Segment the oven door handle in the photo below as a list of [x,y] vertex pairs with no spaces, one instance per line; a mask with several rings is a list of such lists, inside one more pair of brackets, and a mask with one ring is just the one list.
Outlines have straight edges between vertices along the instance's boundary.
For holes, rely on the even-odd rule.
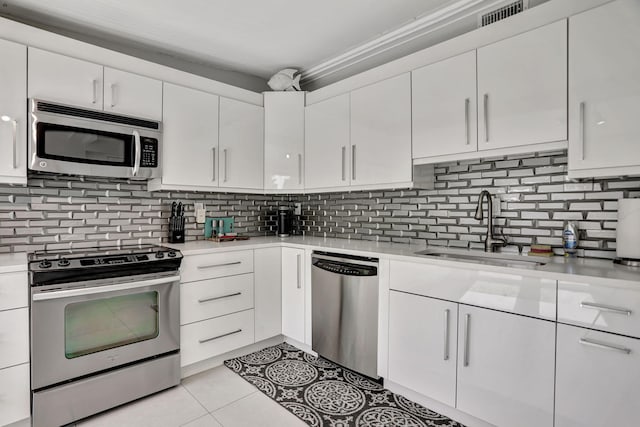
[[79,296],[133,289],[170,283],[180,281],[180,276],[178,275],[173,276],[147,280],[130,282],[112,285],[99,286],[86,288],[61,290],[57,291],[47,291],[35,294],[32,297],[33,301],[38,301],[58,299]]

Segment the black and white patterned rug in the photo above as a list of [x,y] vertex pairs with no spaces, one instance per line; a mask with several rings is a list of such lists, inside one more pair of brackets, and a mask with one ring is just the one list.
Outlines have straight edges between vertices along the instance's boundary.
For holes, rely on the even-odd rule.
[[225,361],[225,365],[289,411],[312,427],[345,427],[349,426],[364,427],[464,427],[463,425],[383,388],[380,384],[328,361],[308,354],[289,344],[283,343],[245,356]]

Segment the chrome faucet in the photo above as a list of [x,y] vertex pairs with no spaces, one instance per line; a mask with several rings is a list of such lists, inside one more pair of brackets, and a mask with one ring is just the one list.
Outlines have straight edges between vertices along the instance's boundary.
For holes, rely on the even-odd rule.
[[483,190],[480,194],[476,211],[474,218],[480,221],[483,219],[483,199],[486,197],[488,204],[488,213],[487,218],[488,222],[487,227],[487,234],[484,242],[485,252],[493,252],[496,246],[501,246],[503,247],[507,245],[506,239],[494,236],[493,229],[493,211],[492,196],[487,190]]

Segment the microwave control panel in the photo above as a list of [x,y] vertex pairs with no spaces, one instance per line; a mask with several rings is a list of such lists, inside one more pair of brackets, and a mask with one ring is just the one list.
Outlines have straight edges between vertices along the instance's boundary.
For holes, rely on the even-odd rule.
[[141,158],[140,167],[158,167],[158,140],[153,138],[143,137],[141,139]]

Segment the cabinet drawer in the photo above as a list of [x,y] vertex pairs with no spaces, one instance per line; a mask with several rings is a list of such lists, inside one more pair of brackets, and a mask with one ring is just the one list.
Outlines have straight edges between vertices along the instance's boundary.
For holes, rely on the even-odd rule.
[[29,360],[29,317],[28,308],[21,308],[12,310],[0,311],[0,369],[3,368],[28,362]]
[[390,288],[396,290],[457,302],[550,320],[556,320],[556,280],[551,280],[522,276],[518,274],[493,272],[474,269],[453,268],[434,265],[397,261],[392,261],[390,265]]
[[0,425],[5,425],[28,418],[30,415],[30,376],[29,363],[0,370]]
[[253,308],[254,300],[254,273],[199,281],[181,284],[180,298],[181,302],[181,325],[221,316]]
[[19,308],[28,306],[28,286],[27,271],[22,271],[20,272],[4,273],[0,275],[0,310]]
[[207,254],[188,256],[183,259],[181,270],[182,283],[194,281],[253,272],[253,250],[246,251],[237,251],[211,254]]
[[190,324],[181,327],[181,366],[186,366],[227,352],[254,343],[254,310],[248,310],[241,312]]
[[576,282],[558,281],[558,321],[579,326],[611,332],[640,338],[640,286],[633,282],[611,282],[606,285],[596,285],[583,282]]

